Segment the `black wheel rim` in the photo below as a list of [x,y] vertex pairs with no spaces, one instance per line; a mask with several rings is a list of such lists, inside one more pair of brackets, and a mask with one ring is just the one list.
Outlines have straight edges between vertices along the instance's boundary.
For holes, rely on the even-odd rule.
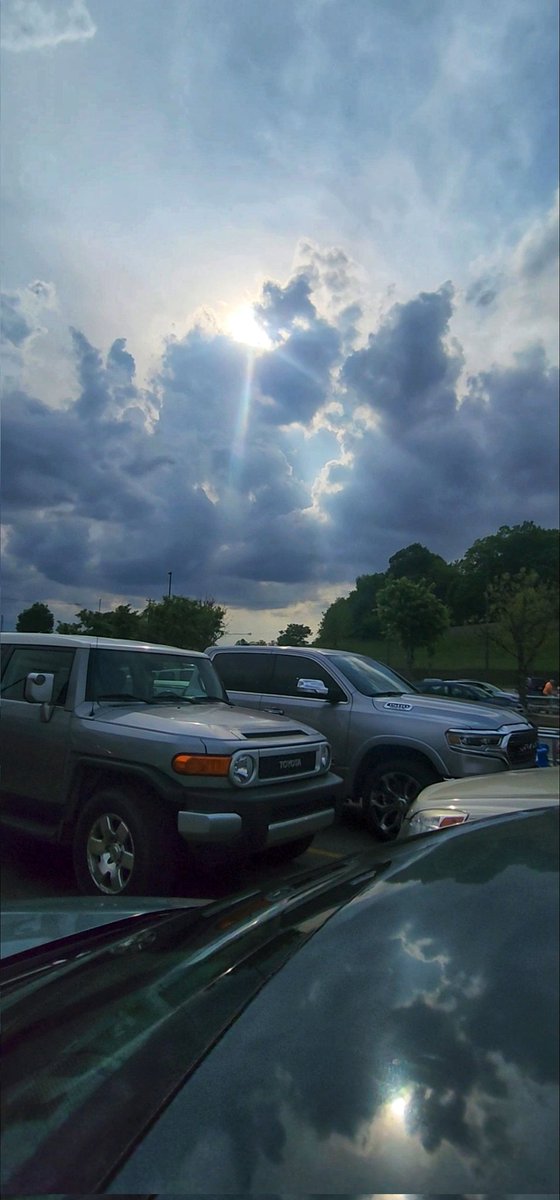
[[416,777],[405,770],[392,770],[380,774],[370,790],[368,798],[368,805],[370,817],[375,825],[384,833],[394,835],[398,833],[405,813],[420,791],[420,785]]

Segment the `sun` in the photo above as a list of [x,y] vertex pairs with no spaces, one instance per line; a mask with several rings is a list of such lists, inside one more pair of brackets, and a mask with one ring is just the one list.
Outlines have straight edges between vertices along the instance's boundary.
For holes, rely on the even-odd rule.
[[234,340],[254,349],[270,349],[272,344],[266,332],[256,319],[253,307],[249,305],[244,305],[235,309],[228,318],[226,324],[227,331]]

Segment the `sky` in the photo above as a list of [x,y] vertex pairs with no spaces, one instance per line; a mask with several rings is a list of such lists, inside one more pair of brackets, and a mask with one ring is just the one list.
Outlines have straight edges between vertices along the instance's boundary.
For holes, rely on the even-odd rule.
[[46,602],[59,620],[72,620],[78,608],[136,607],[172,592],[218,603],[227,610],[228,639],[273,639],[290,622],[309,624],[314,634],[328,604],[351,591],[357,576],[386,570],[390,555],[416,541],[453,562],[478,538],[527,519],[548,527],[558,525],[558,14],[554,0],[228,0],[1,0],[3,628],[34,601]]

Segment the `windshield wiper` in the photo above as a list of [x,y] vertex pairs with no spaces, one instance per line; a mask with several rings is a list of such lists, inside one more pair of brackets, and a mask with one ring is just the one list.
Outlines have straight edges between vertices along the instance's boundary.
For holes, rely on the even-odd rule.
[[131,693],[123,692],[116,692],[114,693],[107,693],[99,695],[94,698],[96,702],[105,701],[134,701],[146,704],[146,701],[143,697],[137,696]]
[[395,691],[389,690],[375,693],[373,698],[392,696],[400,697],[408,693],[400,691]]

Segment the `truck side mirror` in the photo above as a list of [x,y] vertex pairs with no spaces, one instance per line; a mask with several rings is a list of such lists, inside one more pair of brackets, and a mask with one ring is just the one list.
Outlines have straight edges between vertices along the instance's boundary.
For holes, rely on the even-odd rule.
[[298,693],[316,697],[336,703],[343,698],[335,683],[330,689],[323,680],[311,678],[299,678],[297,682],[297,689]]

